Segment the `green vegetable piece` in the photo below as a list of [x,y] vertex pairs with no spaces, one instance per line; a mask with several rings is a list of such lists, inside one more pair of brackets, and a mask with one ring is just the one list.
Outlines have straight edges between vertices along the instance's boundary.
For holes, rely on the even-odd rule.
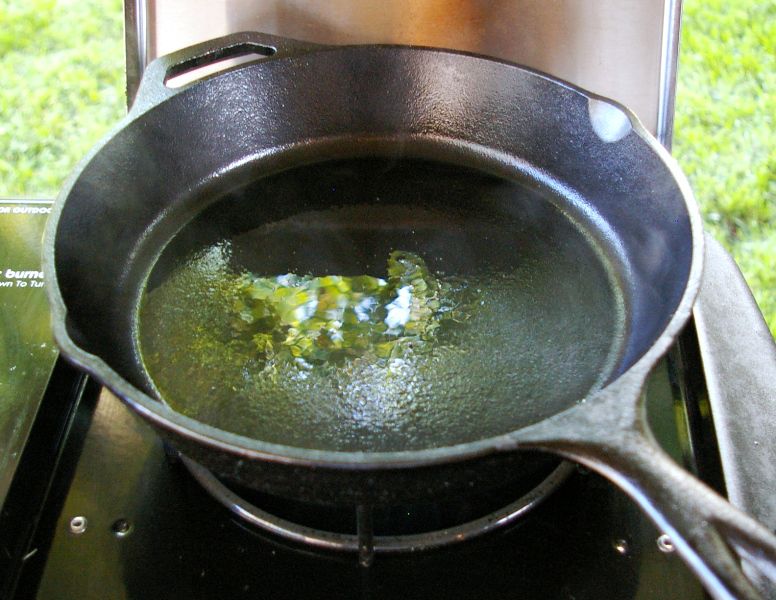
[[249,336],[260,359],[264,360],[266,372],[276,372],[280,362],[289,362],[305,369],[327,362],[338,363],[345,358],[370,354],[380,359],[392,359],[410,352],[428,352],[444,321],[464,321],[469,318],[475,297],[463,284],[456,286],[432,276],[422,258],[410,252],[393,251],[387,259],[387,279],[364,275],[351,277],[334,275],[316,277],[287,274],[269,278],[246,274],[239,278],[234,309],[233,329],[236,336]]

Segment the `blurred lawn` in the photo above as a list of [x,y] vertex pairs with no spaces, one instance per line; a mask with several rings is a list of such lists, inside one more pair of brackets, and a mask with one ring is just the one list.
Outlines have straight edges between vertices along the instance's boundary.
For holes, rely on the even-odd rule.
[[[704,213],[707,227],[729,248],[742,268],[774,333],[776,329],[776,108],[776,0],[685,0],[675,128],[674,153],[688,176]],[[53,196],[74,164],[124,111],[123,14],[121,0],[0,0],[0,195]]]
[[689,179],[704,215],[707,228],[730,250],[743,271],[774,334],[776,327],[776,0],[685,0],[682,32],[673,152]]
[[124,88],[123,10],[121,0],[0,0],[0,196],[19,195],[45,197],[55,195],[64,178],[74,165],[125,111]]

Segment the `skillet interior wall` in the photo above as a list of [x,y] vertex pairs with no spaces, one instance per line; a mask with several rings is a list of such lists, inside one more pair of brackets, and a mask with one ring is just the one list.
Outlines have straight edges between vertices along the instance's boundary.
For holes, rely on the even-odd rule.
[[[279,242],[278,246],[248,247],[242,244],[231,248],[233,263],[263,276],[287,273],[322,275],[326,274],[386,276],[384,260],[395,247],[367,237],[344,241],[348,247],[320,235],[320,231],[343,224],[352,234],[362,226],[389,230],[413,224],[438,230],[441,238],[428,248],[414,247],[409,251],[424,252],[432,267],[449,274],[468,275],[480,273],[484,266],[496,272],[514,267],[514,253],[526,250],[507,247],[493,229],[527,211],[549,240],[564,235],[570,225],[584,235],[601,263],[614,272],[623,268],[606,250],[595,243],[595,235],[565,213],[569,201],[522,177],[511,181],[469,167],[414,158],[409,147],[390,157],[367,157],[319,162],[264,176],[250,169],[233,175],[233,181],[250,181],[246,186],[223,184],[230,190],[215,198],[211,189],[199,203],[209,206],[183,226],[164,248],[150,272],[145,291],[152,291],[192,254],[264,225],[293,227],[317,229],[321,244],[315,247],[293,247]],[[342,207],[368,206],[374,208],[373,222],[360,224],[358,211],[343,211],[342,223],[324,214]],[[411,239],[403,239],[404,245],[414,245]],[[517,218],[515,228],[525,227]],[[299,243],[305,236],[290,239]],[[453,237],[444,240],[443,232]]]

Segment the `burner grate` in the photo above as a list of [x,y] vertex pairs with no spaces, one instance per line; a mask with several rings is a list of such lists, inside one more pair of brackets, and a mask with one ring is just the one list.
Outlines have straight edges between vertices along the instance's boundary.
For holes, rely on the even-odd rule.
[[563,482],[576,468],[570,463],[562,462],[547,476],[531,489],[501,508],[453,526],[435,530],[415,533],[388,535],[375,535],[373,507],[362,505],[356,507],[356,533],[333,531],[312,527],[283,518],[259,507],[233,490],[205,468],[188,458],[181,455],[181,460],[197,482],[220,503],[245,522],[255,527],[290,541],[324,550],[358,553],[359,563],[364,566],[369,566],[377,553],[406,553],[428,550],[466,541],[513,523],[538,505]]

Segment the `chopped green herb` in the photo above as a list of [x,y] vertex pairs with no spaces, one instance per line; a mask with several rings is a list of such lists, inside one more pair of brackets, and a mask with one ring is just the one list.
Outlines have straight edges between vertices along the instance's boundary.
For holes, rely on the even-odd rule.
[[473,300],[465,286],[438,280],[428,269],[424,261],[418,256],[409,252],[393,251],[387,260],[387,279],[365,275],[350,277],[330,275],[316,277],[287,274],[269,278],[246,274],[238,280],[233,326],[237,336],[251,338],[259,357],[270,363],[293,360],[302,367],[371,353],[380,358],[402,357],[411,348],[415,353],[428,350],[430,341],[437,336],[441,325],[468,319]]

